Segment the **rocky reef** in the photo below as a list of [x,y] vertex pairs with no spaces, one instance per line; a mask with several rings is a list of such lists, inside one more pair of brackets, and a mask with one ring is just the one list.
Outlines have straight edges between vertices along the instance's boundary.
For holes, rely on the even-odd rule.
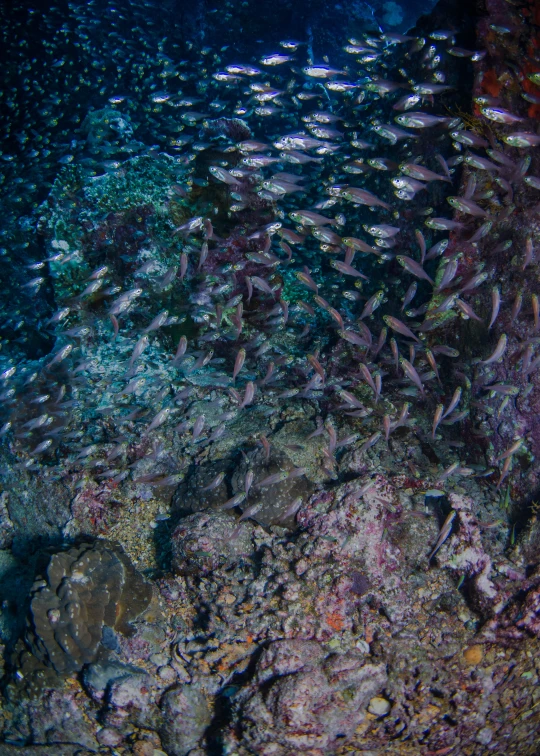
[[[250,66],[237,64],[214,74],[231,89],[213,91],[204,47],[191,74],[188,59],[174,66],[160,49],[144,115],[116,92],[82,119],[73,158],[64,160],[43,200],[9,237],[14,260],[26,232],[37,246],[23,264],[36,334],[18,339],[18,304],[5,322],[0,356],[3,424],[0,429],[1,708],[0,756],[347,756],[536,756],[540,751],[540,467],[539,298],[540,206],[538,8],[490,0],[478,13],[474,51],[456,46],[449,4],[442,3],[405,38],[371,29],[346,44],[363,61],[351,84],[338,69],[321,82],[302,84],[295,58],[277,93],[268,82],[251,85]],[[337,34],[329,6],[322,9],[307,45],[329,46]],[[397,3],[378,3],[370,12],[392,29],[403,22]],[[417,113],[386,98],[408,81],[406,98],[425,110],[442,102],[437,114]],[[398,114],[423,133],[405,132],[383,121]],[[370,139],[386,131],[388,143],[374,159]],[[266,107],[278,107],[275,131],[264,123]],[[177,80],[194,95],[157,90]],[[300,121],[311,132],[282,136]],[[350,184],[364,178],[378,195]],[[196,27],[200,5],[185,16]],[[257,142],[266,128],[272,144]],[[358,24],[367,10],[356,2]]]

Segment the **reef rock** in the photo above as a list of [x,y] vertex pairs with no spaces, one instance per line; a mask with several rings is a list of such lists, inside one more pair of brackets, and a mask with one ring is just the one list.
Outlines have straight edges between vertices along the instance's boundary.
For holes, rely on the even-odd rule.
[[211,720],[210,710],[205,697],[196,687],[182,686],[167,691],[162,698],[161,707],[164,723],[160,730],[160,735],[168,754],[172,756],[185,756],[196,748]]
[[382,691],[387,678],[384,664],[366,664],[364,655],[359,651],[350,651],[344,654],[331,654],[325,657],[324,649],[316,642],[287,640],[273,643],[263,653],[258,662],[256,675],[259,685],[252,687],[243,706],[240,720],[244,738],[254,753],[280,755],[309,752],[332,753],[338,744],[343,744],[365,717],[365,710],[371,698]]
[[251,543],[248,533],[245,529],[241,530],[236,538],[231,539],[231,533],[235,520],[227,513],[196,513],[183,519],[172,535],[173,565],[176,571],[180,573],[193,573],[208,574],[219,567],[232,566],[240,560],[243,554],[251,553]]

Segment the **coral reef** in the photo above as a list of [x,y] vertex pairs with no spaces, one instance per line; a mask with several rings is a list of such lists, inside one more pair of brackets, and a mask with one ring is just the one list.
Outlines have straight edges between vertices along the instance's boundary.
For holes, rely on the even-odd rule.
[[127,636],[132,632],[129,623],[145,611],[151,601],[152,589],[133,568],[120,546],[110,545],[103,541],[97,541],[93,544],[85,544],[54,555],[48,565],[46,580],[38,579],[32,588],[30,605],[31,623],[26,638],[33,654],[59,674],[69,674],[78,671],[96,659],[101,646],[116,647],[115,630]]
[[[539,163],[537,126],[540,73],[536,7],[491,1],[479,12],[476,41],[471,27],[455,33],[460,9],[443,2],[407,36],[376,27],[404,23],[409,9],[393,3],[314,4],[302,16],[302,42],[286,38],[272,55],[258,43],[252,5],[224,3],[212,34],[236,19],[246,62],[233,60],[225,38],[194,46],[191,41],[145,31],[146,9],[134,5],[136,43],[119,44],[128,28],[99,38],[100,10],[72,3],[78,23],[82,85],[94,81],[98,98],[77,111],[76,138],[56,126],[46,97],[41,107],[50,129],[41,134],[40,202],[7,228],[5,258],[17,273],[18,293],[1,308],[0,542],[2,675],[0,754],[139,756],[409,756],[537,756],[540,746],[540,587],[538,330]],[[197,2],[181,16],[196,26],[204,16]],[[26,125],[18,138],[26,158],[32,129]],[[9,155],[4,155],[9,187],[18,187]],[[103,44],[118,73],[98,54]]]

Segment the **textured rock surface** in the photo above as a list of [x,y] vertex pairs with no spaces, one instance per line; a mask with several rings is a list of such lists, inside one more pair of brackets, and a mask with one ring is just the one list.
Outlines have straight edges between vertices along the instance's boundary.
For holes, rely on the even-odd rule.
[[250,553],[251,541],[247,533],[242,533],[239,538],[231,539],[230,534],[235,521],[229,513],[209,513],[197,514],[184,518],[172,534],[173,563],[175,570],[180,573],[196,573],[209,574],[219,567],[232,567],[242,559],[242,555]]
[[317,643],[301,641],[278,641],[263,652],[255,672],[255,685],[243,693],[239,720],[245,743],[257,754],[283,754],[292,750],[301,753],[317,749],[323,753],[333,752],[341,739],[348,739],[365,717],[365,708],[369,700],[384,687],[387,678],[384,664],[378,665],[366,664],[364,655],[359,651],[352,651],[345,654],[325,656],[323,648]]
[[211,721],[210,709],[203,693],[194,687],[185,685],[167,691],[161,699],[160,707],[164,722],[159,731],[161,736],[164,747],[170,756],[185,756],[193,751],[201,741]]

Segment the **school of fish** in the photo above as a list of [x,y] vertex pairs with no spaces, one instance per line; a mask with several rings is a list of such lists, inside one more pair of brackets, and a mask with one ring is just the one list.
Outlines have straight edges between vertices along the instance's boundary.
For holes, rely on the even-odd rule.
[[[127,481],[173,490],[206,449],[225,436],[238,419],[256,412],[269,423],[253,440],[272,453],[271,419],[305,402],[316,408],[319,423],[311,435],[325,437],[321,466],[330,477],[338,477],[340,451],[354,443],[362,454],[385,447],[399,428],[417,434],[447,461],[430,480],[435,489],[460,476],[487,476],[497,490],[511,474],[513,457],[525,447],[521,438],[496,458],[456,458],[456,439],[470,420],[471,383],[481,383],[496,414],[532,389],[530,377],[540,366],[536,350],[540,325],[538,296],[503,290],[482,265],[463,277],[460,245],[496,240],[498,226],[510,215],[514,192],[539,193],[540,177],[530,174],[531,153],[540,143],[537,125],[526,113],[507,111],[496,98],[483,97],[474,120],[464,116],[455,66],[475,68],[487,53],[458,47],[453,31],[437,30],[424,38],[388,33],[343,40],[344,64],[314,58],[307,44],[285,39],[275,50],[261,49],[257,60],[237,61],[232,50],[190,49],[187,59],[164,38],[158,43],[141,27],[139,40],[115,31],[117,77],[101,68],[92,3],[68,5],[76,24],[66,22],[53,33],[74,49],[59,57],[56,41],[48,43],[49,67],[37,67],[22,49],[21,85],[38,98],[39,127],[13,94],[10,139],[20,151],[4,152],[6,200],[15,211],[23,196],[34,198],[19,238],[4,232],[4,263],[16,265],[21,305],[15,313],[3,304],[5,347],[0,353],[1,435],[23,471],[58,477],[71,473],[116,487]],[[84,225],[84,187],[118,176],[140,159],[169,162],[170,184],[163,211],[146,218],[133,252],[113,232],[105,244],[75,248],[45,222],[48,191],[76,168],[81,178],[80,196],[66,196],[74,226]],[[509,328],[519,318],[529,325],[511,384],[497,383],[490,371],[506,354],[509,336],[499,329],[502,313]],[[305,474],[300,467],[247,483],[221,506],[242,508],[244,518],[258,516],[249,506],[249,488],[278,486],[284,479]],[[485,325],[485,347],[472,359],[463,359],[458,324],[469,319]],[[531,235],[518,253],[523,272],[534,264],[537,252]],[[480,287],[491,287],[491,311],[476,312],[472,302]],[[41,339],[43,355],[15,345]],[[83,95],[87,88],[101,104],[90,111]],[[130,20],[110,7],[118,30]],[[63,94],[56,94],[52,79],[60,77]],[[92,125],[101,106],[106,116]],[[115,218],[102,216],[112,229]],[[45,253],[37,240],[46,236]]]

